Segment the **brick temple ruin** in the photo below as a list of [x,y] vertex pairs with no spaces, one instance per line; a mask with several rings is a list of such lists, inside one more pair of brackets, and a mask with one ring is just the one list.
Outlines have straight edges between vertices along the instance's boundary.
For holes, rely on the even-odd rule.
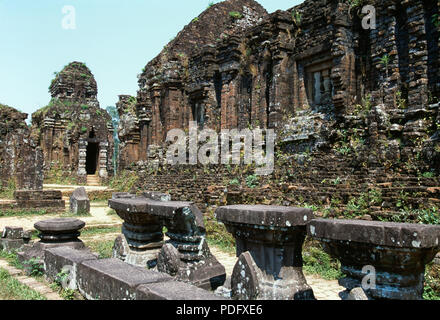
[[86,183],[88,175],[97,175],[102,181],[106,181],[113,173],[113,130],[111,118],[106,111],[100,108],[97,98],[98,88],[93,75],[84,63],[78,62],[72,62],[56,75],[49,88],[52,99],[48,105],[32,114],[32,130],[42,149],[44,157],[44,170],[48,176],[55,170],[61,170],[62,175],[72,177],[80,183]]
[[31,131],[25,121],[28,115],[8,106],[0,104],[0,189],[7,188],[9,184],[13,186],[17,189],[42,190],[43,186],[43,158],[42,151],[36,142],[31,138]]
[[273,175],[262,179],[268,188],[233,192],[233,185],[224,193],[228,181],[238,177],[244,179],[248,173],[233,171],[221,166],[209,169],[193,166],[175,166],[140,179],[139,188],[170,192],[174,198],[183,200],[189,196],[199,204],[224,204],[233,202],[310,203],[323,205],[334,203],[337,211],[344,209],[351,200],[373,192],[380,194],[382,199],[370,200],[369,215],[385,217],[395,214],[403,207],[401,199],[405,198],[405,206],[412,209],[438,207],[440,202],[438,173],[440,169],[439,106],[440,89],[438,1],[413,0],[403,1],[369,1],[376,11],[376,29],[362,28],[362,6],[354,7],[344,1],[307,1],[291,9],[268,14],[257,2],[250,0],[229,0],[213,5],[187,25],[139,75],[139,89],[136,99],[122,95],[119,106],[131,103],[130,114],[118,109],[127,118],[121,123],[120,136],[125,145],[120,168],[139,172],[160,161],[168,131],[176,128],[188,130],[190,121],[196,121],[200,128],[221,129],[271,128],[277,131],[277,150],[287,156],[278,158]]

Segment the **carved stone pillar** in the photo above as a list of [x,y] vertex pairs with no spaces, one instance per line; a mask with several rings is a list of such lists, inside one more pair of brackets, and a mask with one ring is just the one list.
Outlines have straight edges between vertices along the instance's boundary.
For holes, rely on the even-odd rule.
[[[440,249],[440,226],[396,223],[386,223],[370,221],[350,220],[328,220],[320,219],[311,221],[308,225],[308,234],[323,243],[325,251],[341,261],[341,271],[347,276],[339,281],[341,285],[350,290],[362,286],[369,299],[417,300],[422,299],[424,280],[425,265],[433,260],[436,254]],[[371,280],[366,282],[367,286],[363,284],[363,280]],[[371,279],[366,279],[367,274]]]
[[233,299],[245,300],[292,300],[315,299],[312,289],[308,285],[302,271],[302,247],[306,234],[306,223],[313,218],[313,213],[310,209],[273,206],[262,206],[235,205],[217,208],[216,213],[217,220],[224,223],[229,232],[235,236],[238,261],[234,268],[231,281]]

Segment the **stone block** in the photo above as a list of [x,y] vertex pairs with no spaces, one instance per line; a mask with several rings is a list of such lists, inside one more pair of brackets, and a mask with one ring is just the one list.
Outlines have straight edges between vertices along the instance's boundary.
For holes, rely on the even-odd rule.
[[91,300],[136,300],[137,294],[136,290],[139,285],[170,281],[173,279],[168,275],[163,274],[140,267],[134,266],[112,258],[113,259],[92,260],[83,262],[77,266],[77,282],[78,288],[82,295]]
[[22,227],[5,227],[2,233],[2,238],[13,239],[23,239],[24,232]]
[[17,201],[23,200],[21,201],[36,200],[62,200],[62,192],[58,190],[46,190],[42,191],[36,190],[18,190],[14,192],[14,199],[19,200]]
[[64,209],[65,207],[65,201],[63,200],[17,200],[17,206],[18,208],[27,209]]
[[[85,261],[97,260],[97,256],[86,250],[76,250],[69,247],[58,247],[54,248],[49,248],[44,251],[44,268],[46,276],[53,281],[57,279],[61,281],[64,288],[75,290],[77,289],[76,279],[77,271],[77,265]],[[59,279],[59,274],[63,272],[63,276]]]
[[90,212],[90,201],[86,191],[84,187],[80,187],[82,188],[75,189],[70,198],[70,212],[74,213],[75,214],[89,214]]
[[191,300],[195,301],[202,300],[228,300],[216,295],[211,292],[186,283],[175,281],[169,281],[167,282],[154,283],[148,284],[144,284],[137,287],[136,292],[136,300],[169,300],[178,301]]

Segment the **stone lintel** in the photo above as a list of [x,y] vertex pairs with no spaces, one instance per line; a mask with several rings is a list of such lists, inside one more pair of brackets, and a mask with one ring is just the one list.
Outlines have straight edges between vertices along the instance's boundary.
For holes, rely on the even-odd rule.
[[166,218],[172,218],[177,210],[179,210],[193,206],[193,202],[167,201],[168,202],[157,201],[143,197],[136,197],[138,198],[126,199],[113,199],[109,200],[109,207],[117,211],[121,211],[137,213],[143,213]]
[[315,238],[333,240],[356,242],[370,244],[401,248],[429,248],[440,247],[440,226],[403,223],[381,222],[372,221],[350,220],[332,220],[318,219],[310,222],[307,227],[309,235]]
[[309,209],[280,206],[252,205],[234,205],[228,206],[221,207],[216,210],[216,217],[218,221],[226,223],[242,224],[273,227],[281,227],[279,228],[298,226],[304,226],[314,218],[313,211]]

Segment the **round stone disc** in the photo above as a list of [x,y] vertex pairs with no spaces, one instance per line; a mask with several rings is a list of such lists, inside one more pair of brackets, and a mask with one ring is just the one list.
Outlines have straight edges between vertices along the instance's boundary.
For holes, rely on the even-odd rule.
[[71,218],[59,218],[55,219],[51,219],[37,222],[34,226],[37,230],[43,233],[53,234],[68,233],[75,233],[81,229],[85,226],[85,222],[77,219]]

